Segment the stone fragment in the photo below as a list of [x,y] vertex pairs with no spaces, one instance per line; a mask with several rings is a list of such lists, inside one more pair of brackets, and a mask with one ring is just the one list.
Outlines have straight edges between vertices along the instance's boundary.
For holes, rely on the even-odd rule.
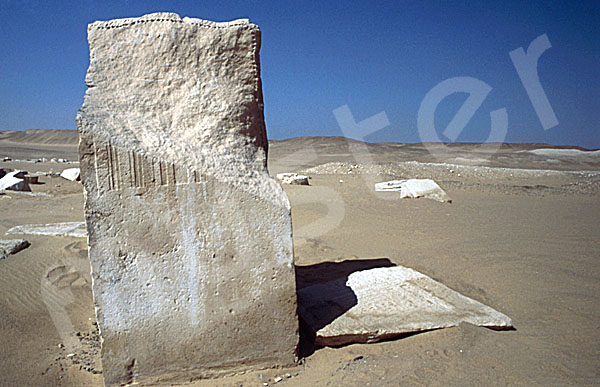
[[259,65],[260,30],[246,19],[222,23],[180,17],[169,12],[135,18],[92,23],[88,28],[90,64],[86,78],[88,88],[77,118],[81,175],[86,197],[85,208],[96,314],[102,335],[102,359],[105,384],[166,384],[246,370],[294,364],[298,338],[290,204],[279,184],[269,176],[266,166],[267,146]]
[[282,184],[299,185],[309,185],[309,176],[299,175],[295,173],[281,173],[276,175],[277,179],[281,181]]
[[481,303],[464,296],[436,281],[412,269],[400,266],[377,268],[355,272],[347,276],[322,284],[317,284],[298,290],[299,315],[316,336],[315,345],[334,346],[358,342],[373,342],[407,333],[454,326],[467,322],[475,325],[496,328],[512,328],[511,318]]
[[423,197],[442,202],[451,202],[451,200],[436,182],[430,179],[410,179],[406,180],[394,180],[375,184],[375,191],[395,191],[400,192],[400,198],[416,198]]
[[25,234],[34,235],[57,236],[86,237],[87,233],[85,226],[85,222],[62,222],[64,223],[40,224],[33,224],[16,226],[8,230],[5,234]]
[[14,240],[0,240],[0,259],[4,259],[11,254],[15,254],[24,249],[30,246],[30,244],[27,240],[21,239],[16,239]]
[[37,174],[30,174],[23,176],[23,180],[28,184],[38,184],[39,182],[39,175]]
[[64,170],[63,170],[60,175],[62,177],[68,180],[72,181],[76,181],[80,180],[80,168],[69,168]]
[[21,191],[31,191],[29,184],[25,181],[24,176],[28,172],[16,170],[18,171],[7,172],[0,180],[0,191],[4,190]]

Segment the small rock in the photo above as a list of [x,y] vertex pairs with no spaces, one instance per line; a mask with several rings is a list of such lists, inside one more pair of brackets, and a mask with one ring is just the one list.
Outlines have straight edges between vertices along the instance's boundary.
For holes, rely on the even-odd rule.
[[5,259],[8,255],[15,254],[24,249],[30,246],[30,244],[27,240],[23,239],[15,239],[13,240],[0,240],[0,259]]
[[299,175],[295,173],[281,173],[276,175],[277,179],[280,180],[282,184],[299,185],[309,185],[309,176]]
[[60,175],[62,177],[68,180],[72,181],[76,181],[80,180],[80,168],[68,168],[63,171]]

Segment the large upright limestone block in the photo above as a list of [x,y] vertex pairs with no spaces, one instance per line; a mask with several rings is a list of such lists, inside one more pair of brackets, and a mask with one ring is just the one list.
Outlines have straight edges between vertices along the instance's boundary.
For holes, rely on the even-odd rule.
[[160,13],[134,18],[89,24],[90,65],[86,78],[88,89],[77,119],[81,173],[86,196],[85,209],[96,313],[103,341],[102,354],[105,381],[108,385],[132,382],[151,383],[213,376],[242,370],[294,363],[298,337],[290,207],[286,195],[266,171],[267,148],[259,65],[260,30],[247,20],[218,23]]

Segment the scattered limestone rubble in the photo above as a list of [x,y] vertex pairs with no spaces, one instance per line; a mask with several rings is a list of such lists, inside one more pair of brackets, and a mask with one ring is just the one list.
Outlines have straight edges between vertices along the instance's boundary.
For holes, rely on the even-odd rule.
[[80,162],[78,161],[71,161],[67,159],[58,158],[54,158],[50,159],[44,157],[36,159],[13,159],[9,157],[5,157],[0,160],[0,161],[4,161],[6,162],[11,161],[18,162],[39,163],[56,163],[73,164],[77,164]]
[[30,246],[30,244],[27,240],[21,239],[15,239],[13,240],[0,240],[0,260],[5,259],[8,255],[15,254],[20,251]]
[[375,191],[396,191],[400,192],[400,198],[416,198],[423,197],[443,202],[450,202],[452,201],[436,182],[430,179],[410,179],[406,180],[394,180],[375,184]]
[[6,234],[24,234],[37,235],[58,236],[87,237],[87,232],[85,226],[85,222],[62,222],[64,223],[43,224],[39,224],[15,226],[7,231]]
[[298,290],[299,315],[316,336],[316,345],[334,346],[357,342],[370,343],[407,333],[456,326],[463,322],[498,329],[508,329],[512,327],[511,318],[481,303],[464,296],[440,283],[412,269],[400,266],[378,268],[355,272],[349,275],[326,283],[314,285]]
[[299,185],[309,185],[309,177],[304,175],[299,175],[295,173],[281,173],[276,175],[277,179],[281,181],[282,184]]
[[80,168],[70,168],[63,170],[60,176],[68,180],[73,181],[79,181],[80,179]]

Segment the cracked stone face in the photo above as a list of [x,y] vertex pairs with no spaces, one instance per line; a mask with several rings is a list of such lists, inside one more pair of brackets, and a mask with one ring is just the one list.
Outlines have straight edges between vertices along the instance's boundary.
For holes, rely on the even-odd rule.
[[267,147],[259,66],[260,30],[247,20],[218,23],[161,13],[135,18],[89,24],[90,65],[86,78],[88,89],[77,117],[81,174],[86,199],[85,210],[96,313],[103,341],[101,350],[106,385],[136,382],[149,383],[213,376],[249,369],[293,364],[298,338],[290,205],[280,186],[267,174]]

